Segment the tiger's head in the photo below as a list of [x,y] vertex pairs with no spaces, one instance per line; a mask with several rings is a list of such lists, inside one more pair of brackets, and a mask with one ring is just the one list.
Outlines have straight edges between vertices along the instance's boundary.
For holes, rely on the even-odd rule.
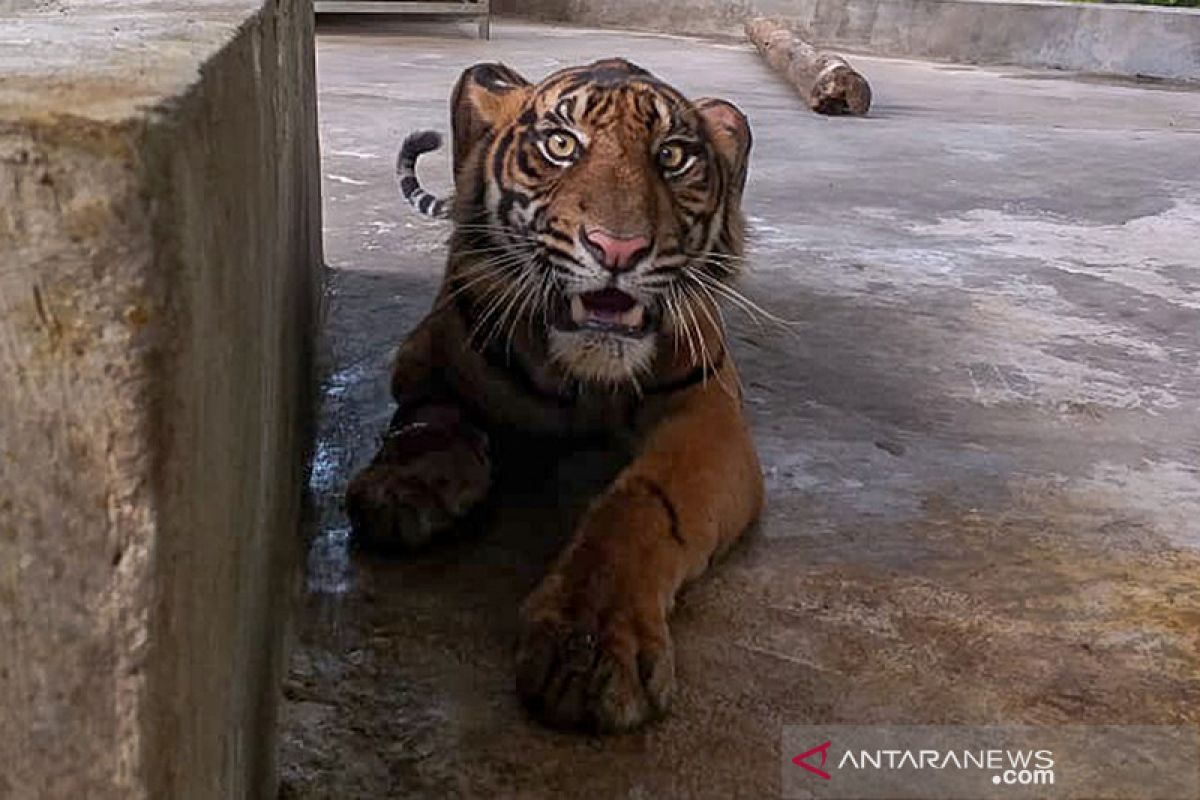
[[620,384],[638,379],[666,348],[689,350],[697,361],[720,333],[715,302],[741,262],[744,225],[740,207],[752,137],[746,118],[734,105],[716,98],[693,101],[626,60],[612,59],[554,73],[535,86],[504,65],[484,64],[467,69],[459,81],[452,100],[456,194],[451,290],[470,294],[479,310],[477,325],[488,338],[536,329],[551,360],[576,379]]

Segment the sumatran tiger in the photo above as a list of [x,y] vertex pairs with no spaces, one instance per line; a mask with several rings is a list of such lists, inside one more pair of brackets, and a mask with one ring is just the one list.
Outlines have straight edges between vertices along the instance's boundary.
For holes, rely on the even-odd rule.
[[612,59],[557,72],[536,85],[499,63],[472,66],[460,77],[452,96],[454,198],[443,202],[422,190],[415,176],[416,158],[440,144],[437,133],[421,132],[406,139],[397,167],[404,193],[423,213],[450,216],[454,225],[445,275],[432,311],[402,343],[395,362],[391,388],[398,407],[373,461],[350,481],[346,506],[357,542],[372,547],[417,547],[438,539],[486,497],[494,479],[489,441],[500,430],[567,439],[600,435],[632,443],[630,460],[583,514],[570,541],[520,608],[516,661],[516,690],[532,714],[548,724],[607,732],[633,728],[667,709],[676,679],[668,619],[678,592],[757,519],[763,502],[761,470],[741,408],[739,383],[722,325],[718,300],[744,298],[728,286],[742,263],[744,222],[740,207],[752,138],[747,119],[733,104],[712,98],[693,101],[628,61]]

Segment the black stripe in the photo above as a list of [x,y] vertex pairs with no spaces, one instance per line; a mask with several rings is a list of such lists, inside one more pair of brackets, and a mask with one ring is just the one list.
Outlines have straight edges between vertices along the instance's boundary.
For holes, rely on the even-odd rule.
[[497,185],[503,186],[505,182],[504,177],[504,165],[508,150],[512,143],[515,135],[515,129],[509,128],[506,132],[494,151],[492,161],[492,171],[493,177]]
[[[532,217],[528,225],[529,230],[534,231],[539,231],[546,228],[546,218],[550,210],[550,203],[541,203],[534,208]],[[527,207],[538,200],[535,196],[531,195]]]
[[585,267],[575,256],[573,244],[569,249],[565,249],[556,241],[554,242],[543,242],[542,245],[549,256],[553,257],[557,256],[575,266]]
[[647,270],[644,274],[648,275],[665,274],[677,274],[683,271],[687,265],[685,261],[677,264],[659,264]]
[[574,239],[569,235],[552,226],[547,226],[544,232],[545,235],[555,240],[572,245],[574,245]]
[[[497,213],[501,220],[515,226],[515,221],[510,218],[513,211],[514,207],[518,206],[523,209],[528,208],[530,201],[527,196],[515,190],[504,190],[500,198]],[[519,227],[524,231],[525,226],[522,223]]]
[[503,65],[490,63],[473,67],[470,71],[473,78],[480,84],[491,91],[504,93],[510,91],[520,86],[527,85],[526,81],[519,75]]
[[664,488],[657,482],[647,477],[637,477],[637,483],[642,487],[653,497],[659,501],[667,513],[669,524],[669,535],[681,546],[686,544],[680,531],[679,518],[677,510]]
[[596,107],[603,97],[602,92],[594,91],[589,93],[584,107],[582,116],[587,119],[591,118]]
[[570,253],[564,253],[553,246],[543,243],[546,249],[545,260],[550,266],[569,269],[575,268],[586,271],[586,267]]
[[486,223],[488,219],[488,214],[486,206],[486,199],[487,189],[489,184],[481,170],[478,180],[473,181],[474,192],[470,199],[469,211],[470,215],[468,222],[476,224]]
[[589,119],[602,118],[611,110],[616,98],[610,93],[606,93],[602,95],[599,95],[599,99],[597,103],[589,109]]
[[427,215],[431,214],[431,210],[438,200],[432,195],[426,193],[420,200],[418,205],[420,212]]
[[[556,193],[556,185],[552,182],[541,185],[536,185],[532,187],[525,187],[525,192],[527,190],[530,201],[541,201],[551,197]],[[547,207],[546,211],[550,210]]]
[[420,189],[419,180],[414,176],[405,176],[400,180],[401,191],[406,199],[410,198],[414,193]]
[[591,77],[587,74],[575,74],[566,76],[565,84],[560,90],[562,94],[572,94],[591,82]]
[[416,157],[422,154],[440,148],[442,141],[442,137],[437,131],[429,130],[413,132],[403,141],[399,156],[403,160],[415,161]]
[[530,151],[532,148],[519,147],[517,151],[517,166],[518,170],[535,178],[542,178],[542,172],[540,168],[543,162],[540,157],[536,161],[530,157]]
[[556,105],[553,113],[561,122],[561,124],[568,125],[574,121],[575,97],[567,97],[560,100]]

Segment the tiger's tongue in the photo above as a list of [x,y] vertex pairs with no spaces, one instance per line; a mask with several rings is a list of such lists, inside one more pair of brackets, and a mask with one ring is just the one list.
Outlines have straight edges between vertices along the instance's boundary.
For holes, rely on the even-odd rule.
[[630,328],[639,328],[642,324],[644,316],[644,308],[631,296],[619,290],[607,289],[585,293],[572,297],[571,310],[573,321],[580,325],[590,321],[611,325],[618,325]]

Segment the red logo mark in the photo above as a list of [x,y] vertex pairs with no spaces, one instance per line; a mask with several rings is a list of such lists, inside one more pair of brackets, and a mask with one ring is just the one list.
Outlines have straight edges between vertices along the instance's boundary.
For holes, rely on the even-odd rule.
[[831,780],[831,775],[823,770],[808,763],[806,759],[818,753],[820,754],[820,767],[824,767],[826,763],[828,751],[831,746],[831,740],[826,742],[796,756],[792,759],[792,763],[826,780]]

